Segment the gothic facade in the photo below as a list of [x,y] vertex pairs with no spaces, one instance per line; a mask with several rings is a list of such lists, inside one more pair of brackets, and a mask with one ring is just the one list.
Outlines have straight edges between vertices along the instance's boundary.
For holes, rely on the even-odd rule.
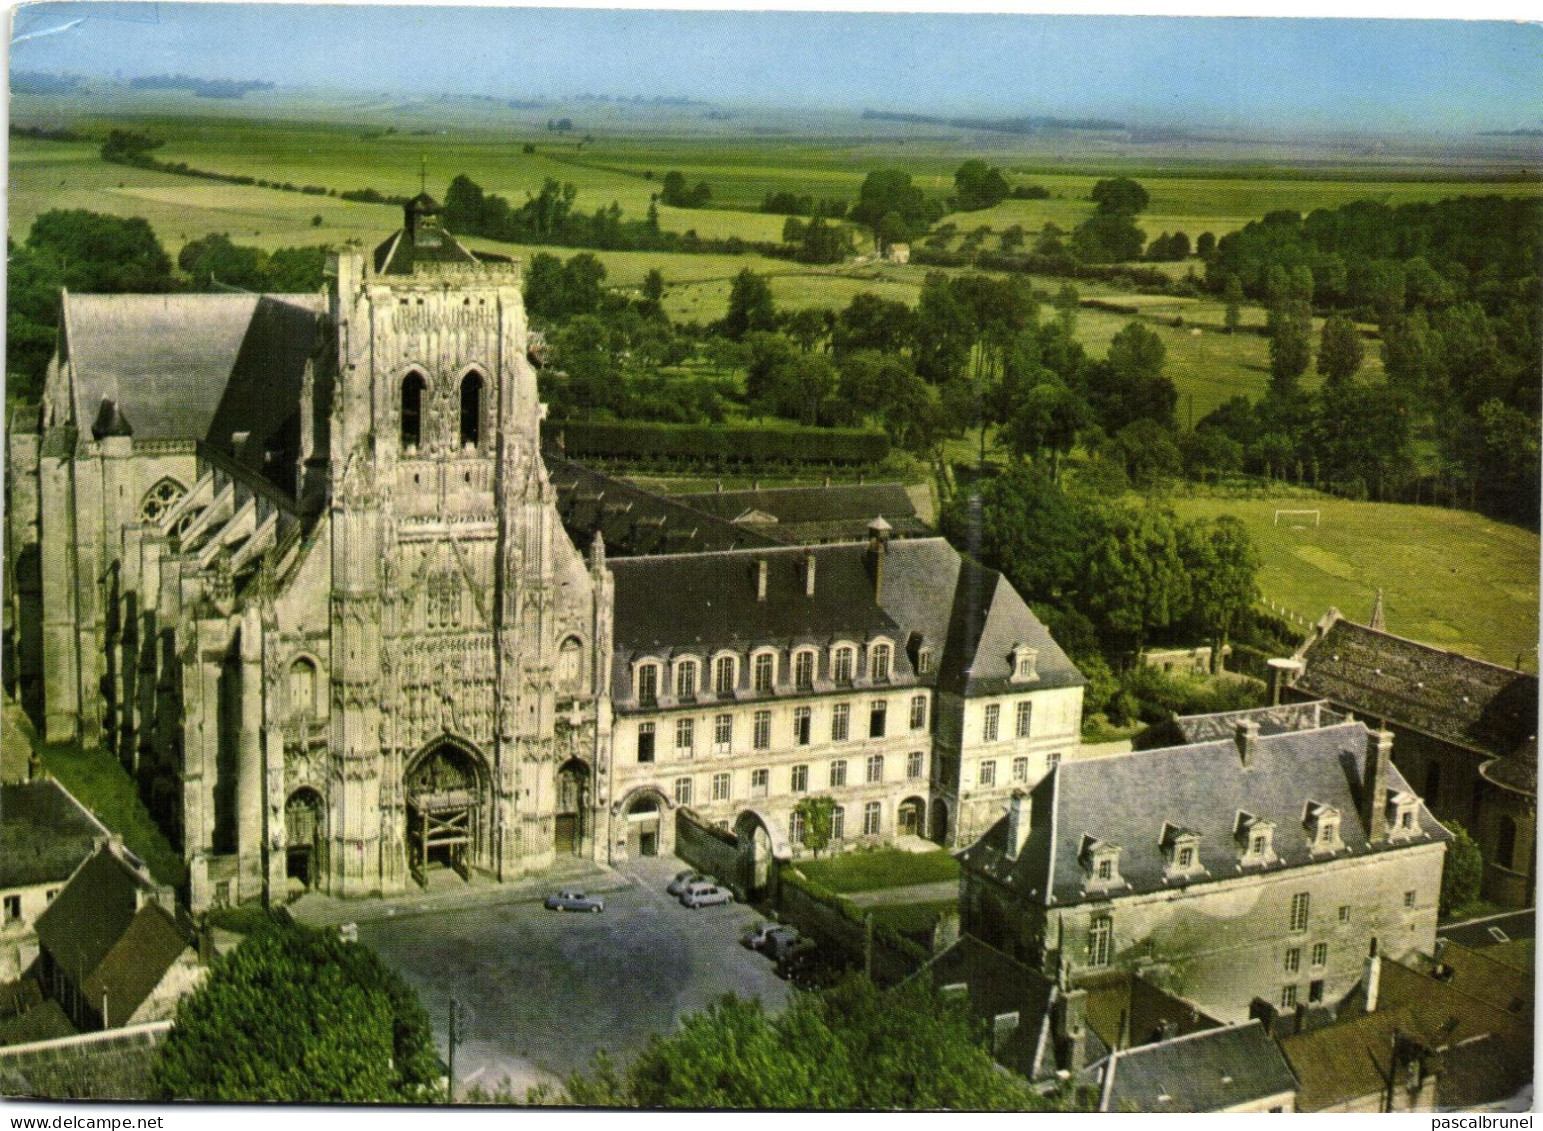
[[[120,759],[190,865],[192,906],[279,896],[299,883],[345,897],[399,892],[448,871],[505,880],[547,869],[560,853],[609,862],[671,847],[670,809],[689,806],[728,826],[747,808],[767,839],[786,846],[797,796],[838,780],[830,766],[808,767],[808,747],[853,742],[851,839],[912,832],[959,844],[989,823],[1009,787],[1033,783],[1061,751],[1075,749],[1082,679],[1004,579],[968,564],[937,538],[890,544],[881,521],[870,544],[780,549],[720,518],[670,503],[647,533],[669,551],[632,559],[608,556],[601,526],[625,521],[598,485],[592,523],[563,501],[541,451],[539,402],[517,266],[467,252],[437,221],[437,206],[425,195],[407,205],[404,228],[372,252],[350,247],[333,256],[323,295],[65,296],[59,346],[36,417],[12,422],[7,483],[8,592],[20,694],[52,740],[104,746]],[[832,731],[841,704],[856,722]]]

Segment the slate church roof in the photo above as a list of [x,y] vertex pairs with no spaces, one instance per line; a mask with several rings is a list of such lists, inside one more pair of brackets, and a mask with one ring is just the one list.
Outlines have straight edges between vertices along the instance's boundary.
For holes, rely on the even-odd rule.
[[[1063,905],[1142,892],[1172,890],[1238,876],[1240,814],[1274,823],[1273,862],[1247,867],[1247,874],[1267,874],[1324,860],[1328,854],[1311,851],[1303,823],[1308,802],[1339,809],[1342,847],[1332,855],[1336,859],[1384,850],[1386,845],[1370,845],[1358,805],[1366,759],[1373,755],[1366,726],[1357,722],[1311,730],[1261,735],[1246,766],[1234,740],[1221,740],[1084,761],[1063,762],[1031,791],[1031,831],[1015,861],[1007,858],[1007,820],[1000,820],[960,856],[964,866],[1007,886],[1028,902]],[[1160,840],[1166,826],[1198,833],[1198,859],[1204,871],[1181,880],[1168,878]],[[1083,859],[1086,837],[1122,848],[1117,869],[1122,883],[1091,893]],[[1451,837],[1420,803],[1416,805],[1417,832],[1399,843],[1423,843]],[[1396,768],[1388,765],[1387,789],[1412,793]]]

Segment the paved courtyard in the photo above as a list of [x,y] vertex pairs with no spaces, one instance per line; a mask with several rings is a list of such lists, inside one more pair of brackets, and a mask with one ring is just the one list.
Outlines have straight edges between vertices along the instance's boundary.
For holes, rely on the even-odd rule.
[[739,936],[760,917],[739,904],[688,910],[663,891],[670,877],[688,866],[671,856],[632,861],[607,879],[631,882],[604,893],[606,908],[600,915],[547,912],[536,897],[459,909],[359,920],[358,939],[372,946],[412,984],[432,1017],[438,1046],[445,1052],[450,999],[455,996],[469,1012],[455,1060],[459,1091],[477,1083],[491,1089],[507,1078],[520,1098],[528,1086],[585,1068],[595,1050],[602,1048],[623,1063],[646,1044],[649,1033],[672,1033],[679,1019],[726,993],[760,997],[768,1006],[779,1007],[789,992],[766,958],[739,945]]

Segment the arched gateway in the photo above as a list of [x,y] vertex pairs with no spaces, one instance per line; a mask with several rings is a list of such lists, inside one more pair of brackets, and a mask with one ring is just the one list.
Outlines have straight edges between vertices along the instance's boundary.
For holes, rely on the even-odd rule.
[[419,884],[427,886],[431,873],[448,869],[469,881],[472,867],[490,867],[488,829],[491,813],[488,773],[481,757],[469,748],[446,738],[414,758],[405,777],[407,858],[410,872]]

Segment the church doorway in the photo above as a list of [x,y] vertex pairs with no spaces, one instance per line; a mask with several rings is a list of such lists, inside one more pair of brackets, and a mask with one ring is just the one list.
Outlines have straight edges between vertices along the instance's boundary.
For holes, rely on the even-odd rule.
[[588,807],[590,787],[589,766],[577,759],[571,759],[559,769],[557,779],[557,800],[555,824],[555,849],[558,854],[582,855],[585,837],[588,832],[585,815]]
[[420,885],[428,886],[432,874],[450,871],[469,883],[471,868],[482,859],[484,844],[483,826],[487,815],[485,776],[476,756],[464,748],[447,742],[432,748],[414,762],[406,775],[407,823],[407,855],[410,872]]
[[285,805],[286,860],[286,876],[288,880],[296,881],[307,890],[315,889],[324,871],[323,856],[325,843],[324,830],[324,803],[320,795],[312,788],[301,788],[291,794]]

